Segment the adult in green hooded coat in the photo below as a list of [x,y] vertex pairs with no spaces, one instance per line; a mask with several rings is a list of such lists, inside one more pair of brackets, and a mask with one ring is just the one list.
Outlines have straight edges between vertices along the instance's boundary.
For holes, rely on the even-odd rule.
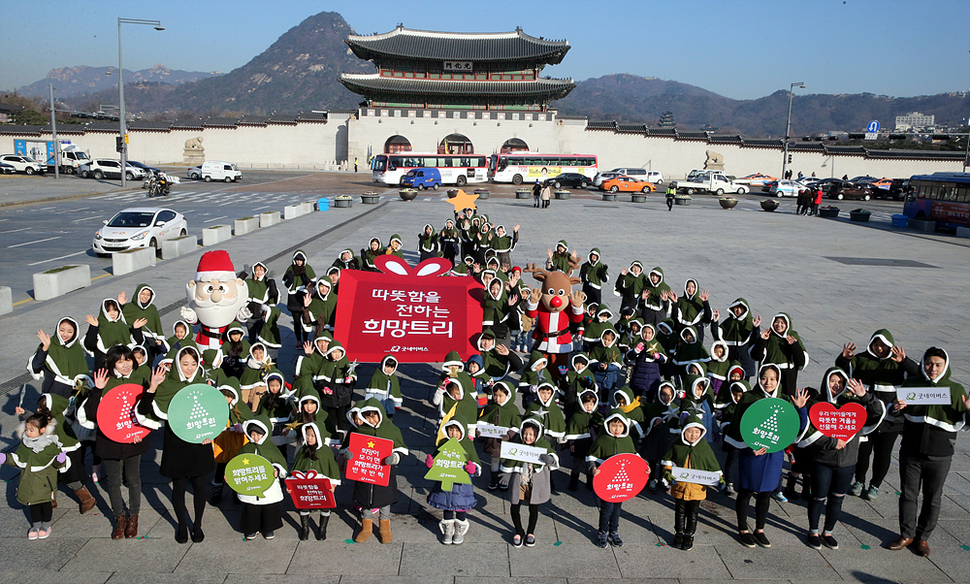
[[672,316],[673,305],[678,299],[665,282],[664,270],[658,266],[650,270],[643,282],[643,288],[638,298],[638,311],[643,323],[656,325]]
[[568,244],[565,239],[561,239],[557,243],[555,250],[547,250],[546,269],[550,271],[560,271],[568,273],[571,269],[570,261],[571,257]]
[[712,335],[715,340],[723,340],[728,346],[728,358],[732,361],[739,361],[743,367],[745,379],[754,376],[756,367],[754,361],[750,355],[750,349],[760,333],[761,315],[752,317],[748,302],[743,298],[738,298],[728,306],[727,315],[724,321],[720,321],[720,314],[719,310],[713,310],[710,325]]
[[587,302],[599,304],[602,302],[602,287],[609,282],[608,266],[601,262],[601,254],[599,248],[592,248],[587,257],[587,261],[581,265],[579,277],[582,283],[582,289],[586,296]]
[[[900,537],[889,544],[889,549],[900,550],[914,543],[916,552],[923,557],[931,554],[928,542],[936,526],[941,507],[942,490],[950,468],[958,432],[970,421],[970,399],[962,385],[951,380],[950,359],[948,353],[940,347],[931,347],[924,352],[921,364],[922,377],[913,377],[903,382],[902,387],[932,387],[949,394],[949,403],[942,405],[912,405],[897,397],[893,409],[903,414],[905,418],[899,455],[900,479],[899,523]],[[917,517],[918,500],[921,491],[923,496],[922,509]]]
[[384,254],[384,249],[379,238],[375,237],[370,239],[368,244],[368,248],[361,250],[360,255],[363,270],[365,271],[378,272],[379,271],[375,263],[377,257]]
[[787,313],[781,312],[774,316],[771,326],[756,337],[750,351],[751,357],[763,365],[770,364],[776,365],[781,372],[781,388],[783,393],[790,396],[794,395],[797,388],[797,374],[809,363],[809,356],[800,337],[793,327],[791,318]]
[[490,400],[479,414],[477,425],[479,431],[485,425],[501,427],[507,429],[505,434],[499,437],[487,437],[481,439],[483,453],[491,457],[491,471],[488,489],[493,491],[499,487],[499,465],[502,442],[510,440],[516,433],[521,422],[521,413],[515,402],[515,390],[511,383],[503,381],[497,381],[493,387],[493,392]]
[[90,373],[85,355],[85,350],[78,341],[80,334],[77,322],[72,317],[63,317],[57,322],[53,335],[48,335],[41,329],[36,334],[41,343],[27,364],[27,370],[35,380],[43,379],[40,392],[54,394],[69,399],[73,392],[79,376],[86,376]]
[[712,310],[708,301],[710,293],[705,290],[701,291],[696,279],[691,278],[686,281],[684,294],[676,299],[672,306],[672,316],[676,328],[681,330],[686,327],[694,327],[698,337],[699,342],[704,343],[704,326],[712,320]]
[[384,405],[385,411],[388,415],[393,416],[395,411],[403,405],[403,397],[401,393],[399,378],[396,374],[399,363],[398,359],[392,355],[386,355],[375,370],[365,388],[365,399],[375,398]]
[[621,297],[621,313],[624,309],[631,308],[636,309],[642,294],[646,286],[646,277],[643,271],[643,265],[641,261],[636,260],[631,263],[630,268],[624,268],[621,272],[614,286],[614,295]]
[[154,304],[156,295],[153,289],[145,282],[137,286],[134,293],[129,302],[123,304],[122,311],[126,322],[133,323],[141,318],[147,321],[140,329],[143,339],[142,345],[148,350],[148,364],[153,364],[157,355],[165,354],[171,348],[166,345],[164,332],[157,308]]
[[305,308],[304,297],[308,294],[312,281],[316,279],[316,275],[312,267],[308,265],[308,255],[302,250],[296,250],[292,256],[291,264],[282,277],[282,281],[287,290],[288,295],[287,302],[287,308],[293,317],[294,330],[298,344],[302,345],[305,338],[305,333],[302,326],[302,315]]
[[405,259],[403,253],[403,242],[401,238],[398,234],[393,234],[389,240],[389,244],[385,250],[385,255],[393,255],[401,259]]
[[[892,334],[887,329],[879,329],[873,333],[865,350],[857,353],[855,344],[851,343],[844,345],[842,353],[836,358],[835,365],[846,371],[851,378],[858,379],[890,410],[896,397],[896,387],[900,385],[909,377],[922,378],[918,362],[907,356],[903,347],[896,345]],[[861,495],[870,501],[875,499],[892,463],[891,459],[895,444],[902,431],[903,416],[888,415],[876,420],[866,422],[867,440],[859,444],[859,456],[855,472],[855,480],[848,494],[857,496]],[[872,457],[872,476],[866,490],[866,477]]]
[[313,284],[313,293],[305,300],[306,308],[303,314],[302,326],[308,338],[312,338],[324,331],[332,333],[336,320],[337,295],[332,292],[332,282],[327,278],[321,278]]
[[143,317],[130,323],[126,322],[120,303],[114,299],[109,298],[102,301],[100,312],[97,319],[90,315],[85,316],[89,326],[84,339],[84,348],[95,355],[94,370],[103,368],[104,357],[108,349],[115,345],[122,345],[143,344],[143,338],[140,329],[147,321]]
[[[203,540],[202,521],[208,497],[208,475],[213,472],[215,465],[210,439],[198,445],[184,441],[173,432],[170,425],[165,423],[160,474],[172,480],[172,504],[177,523],[175,538],[178,543],[186,543],[189,537],[187,509],[185,503],[185,493],[190,482],[193,490],[195,518],[192,531],[193,541],[199,542]],[[171,401],[180,390],[191,384],[205,383],[206,376],[197,348],[183,347],[177,353],[170,372],[156,387],[154,374],[152,384],[142,396],[136,407],[136,415],[141,424],[156,428],[168,420],[168,411]]]

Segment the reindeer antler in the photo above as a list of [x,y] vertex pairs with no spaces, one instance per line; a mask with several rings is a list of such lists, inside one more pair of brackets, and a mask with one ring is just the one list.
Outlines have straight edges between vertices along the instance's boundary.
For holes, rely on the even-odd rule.
[[548,273],[546,270],[538,268],[535,263],[530,264],[526,263],[523,272],[532,273],[534,278],[538,281],[544,281]]

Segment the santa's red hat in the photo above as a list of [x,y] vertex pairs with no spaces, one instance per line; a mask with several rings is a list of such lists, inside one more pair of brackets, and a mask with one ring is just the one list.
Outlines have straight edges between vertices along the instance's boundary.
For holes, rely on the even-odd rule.
[[204,253],[201,257],[199,262],[195,279],[197,281],[210,281],[214,279],[226,281],[235,279],[235,271],[231,260],[227,251],[223,250],[215,250]]

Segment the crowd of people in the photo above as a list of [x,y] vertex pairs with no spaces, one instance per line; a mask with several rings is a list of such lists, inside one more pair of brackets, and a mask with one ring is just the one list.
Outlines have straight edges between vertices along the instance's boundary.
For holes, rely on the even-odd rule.
[[[884,328],[876,331],[862,350],[848,343],[816,385],[798,379],[810,358],[789,314],[780,313],[765,322],[742,297],[717,310],[695,277],[687,277],[682,291],[672,288],[663,269],[635,261],[614,276],[596,247],[582,261],[563,239],[546,252],[544,271],[575,272],[584,301],[582,318],[569,324],[570,341],[552,345],[536,324],[536,307],[543,292],[529,287],[520,268],[512,262],[520,231],[493,224],[487,216],[467,209],[448,218],[441,229],[426,224],[416,238],[419,258],[442,257],[454,264],[449,276],[473,278],[484,287],[478,353],[464,361],[456,350],[444,356],[441,374],[429,400],[439,419],[434,453],[418,458],[431,469],[447,440],[456,439],[466,453],[461,467],[473,480],[444,489],[435,481],[426,502],[441,513],[442,544],[461,544],[470,528],[478,488],[504,492],[509,499],[515,547],[537,545],[536,525],[541,506],[550,500],[560,465],[569,473],[568,491],[590,488],[610,456],[627,453],[643,457],[649,470],[646,496],[675,498],[672,546],[686,551],[694,546],[700,505],[712,487],[735,499],[738,541],[748,547],[772,545],[765,530],[772,500],[807,499],[806,545],[839,548],[834,536],[846,494],[877,499],[900,436],[899,538],[886,545],[927,555],[957,434],[967,421],[970,401],[963,387],[951,379],[949,355],[940,347],[927,348],[917,363]],[[398,356],[386,355],[363,387],[358,385],[354,349],[332,338],[340,305],[340,274],[345,270],[377,270],[376,258],[386,253],[404,258],[404,240],[395,234],[386,245],[376,237],[357,253],[345,248],[325,270],[314,270],[305,251],[297,251],[278,285],[258,261],[245,272],[249,320],[228,325],[216,340],[184,319],[163,331],[154,291],[148,283],[103,301],[83,333],[77,320],[67,315],[55,323],[52,335],[38,330],[39,347],[26,366],[41,382],[38,402],[19,406],[21,444],[0,460],[21,469],[16,499],[30,510],[29,540],[48,538],[60,483],[75,494],[82,514],[97,504],[85,483],[90,478],[106,490],[113,518],[112,539],[138,537],[142,456],[154,456],[149,441],[115,442],[96,425],[101,398],[118,385],[133,383],[145,390],[135,409],[140,425],[162,432],[160,473],[171,481],[177,542],[204,541],[203,513],[225,497],[225,466],[240,453],[258,454],[272,463],[276,479],[312,470],[338,487],[347,462],[355,457],[349,438],[354,433],[391,439],[394,451],[381,461],[391,475],[387,487],[356,481],[348,505],[359,514],[356,542],[366,541],[376,528],[381,542],[391,542],[391,505],[398,499],[396,468],[411,452],[393,418],[406,401],[423,394],[400,381]],[[166,423],[169,405],[180,389],[195,383],[207,383],[223,394],[231,412],[224,432],[200,444],[185,442]],[[747,445],[740,421],[749,407],[764,399],[785,400],[798,412],[798,436],[786,450],[769,453]],[[241,507],[243,537],[271,539],[282,526],[284,493],[277,479],[263,495],[233,495]],[[833,439],[818,429],[807,412],[815,403],[858,404],[866,411],[863,431],[847,439]],[[597,497],[596,546],[623,546],[619,525],[622,504]],[[913,405],[897,398],[897,387],[931,387],[949,392],[947,405]],[[279,320],[282,308],[290,313],[298,357],[292,372],[276,367],[284,341]],[[299,539],[326,539],[331,510],[323,509],[313,526],[314,510],[300,510]],[[514,442],[544,451],[534,462],[502,457],[502,442]],[[719,475],[716,485],[676,480],[675,467]],[[620,307],[616,313],[607,303],[610,290]],[[193,498],[191,517],[185,501],[190,484]]]

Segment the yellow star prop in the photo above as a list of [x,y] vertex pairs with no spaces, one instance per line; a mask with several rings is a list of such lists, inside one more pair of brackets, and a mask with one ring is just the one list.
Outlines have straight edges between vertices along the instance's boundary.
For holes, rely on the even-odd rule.
[[475,201],[480,195],[467,193],[462,189],[458,189],[458,194],[453,198],[448,199],[448,202],[454,205],[455,211],[456,213],[468,208],[477,209]]
[[373,448],[375,447],[375,443],[373,441],[369,441],[367,445],[368,445],[368,448]]
[[249,460],[245,458],[243,460],[243,464],[245,465],[249,465]]

